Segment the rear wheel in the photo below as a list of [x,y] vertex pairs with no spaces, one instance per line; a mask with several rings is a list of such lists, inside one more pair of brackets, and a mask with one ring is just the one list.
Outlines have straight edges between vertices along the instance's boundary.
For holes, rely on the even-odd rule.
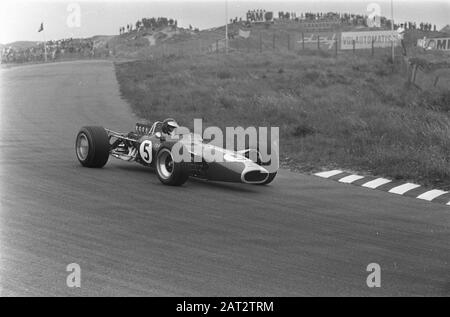
[[189,177],[189,171],[187,170],[182,162],[175,162],[172,155],[170,146],[164,146],[159,149],[157,154],[156,161],[156,167],[157,175],[159,179],[163,184],[173,186],[180,186],[186,182]]
[[107,163],[109,156],[110,145],[108,136],[106,131],[103,127],[93,126],[88,126],[81,129],[77,135],[76,139],[75,148],[77,157],[82,166],[86,167],[95,168],[101,168]]

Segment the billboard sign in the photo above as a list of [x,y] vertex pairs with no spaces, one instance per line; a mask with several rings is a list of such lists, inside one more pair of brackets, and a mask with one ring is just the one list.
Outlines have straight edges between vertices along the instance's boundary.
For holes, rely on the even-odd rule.
[[321,47],[327,47],[328,49],[332,49],[336,41],[336,35],[335,33],[329,34],[322,34],[324,33],[316,35],[317,34],[312,34],[309,36],[305,35],[303,39],[300,39],[297,43],[301,44],[302,45],[315,46],[319,45]]
[[434,38],[426,39],[428,38],[420,39],[418,40],[417,45],[418,46],[423,48],[427,50],[439,50],[450,51],[450,37],[446,38]]
[[399,35],[396,31],[387,31],[372,31],[350,32],[341,32],[341,50],[349,50],[353,49],[353,44],[355,47],[355,49],[372,49],[372,42],[375,48],[380,48],[391,47],[393,41],[395,46],[399,45],[400,41]]

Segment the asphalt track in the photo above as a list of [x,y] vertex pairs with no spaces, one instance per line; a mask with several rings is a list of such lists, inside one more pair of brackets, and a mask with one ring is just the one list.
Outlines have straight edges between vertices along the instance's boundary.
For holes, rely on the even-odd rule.
[[[133,130],[135,121],[128,104],[120,98],[112,63],[91,61],[17,67],[0,70],[1,107],[0,162],[1,191],[0,230],[0,291],[2,296],[19,295],[183,295],[201,296],[230,295],[296,296],[303,295],[450,295],[450,210],[446,206],[338,183],[312,176],[282,171],[273,184],[266,187],[193,181],[180,188],[162,186],[152,171],[141,166],[112,159],[104,169],[81,168],[74,154],[74,138],[80,126],[97,124],[123,131]],[[66,265],[77,262],[81,268],[81,288],[66,287]],[[366,287],[367,265],[373,261],[381,266],[381,288]]]

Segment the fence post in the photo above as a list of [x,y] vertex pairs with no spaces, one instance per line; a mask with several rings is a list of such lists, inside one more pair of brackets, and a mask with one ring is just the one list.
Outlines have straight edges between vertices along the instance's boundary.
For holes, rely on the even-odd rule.
[[287,42],[288,46],[288,51],[290,51],[290,35],[288,32],[288,44]]
[[260,47],[259,46],[260,50],[260,53],[262,53],[262,31],[260,31],[259,45]]
[[352,40],[353,48],[353,54],[355,54],[355,40]]
[[219,40],[216,40],[216,53],[219,53]]
[[317,38],[317,46],[320,51],[320,35],[318,35]]
[[276,45],[275,47],[276,36],[274,31],[273,36],[273,50],[275,50],[275,49]]
[[371,50],[371,54],[373,58],[374,55],[374,40],[372,37]]
[[338,51],[338,41],[336,37],[335,42],[335,56],[337,59]]
[[305,48],[305,46],[304,43],[305,45],[304,40],[304,32],[302,32],[302,50],[306,49]]

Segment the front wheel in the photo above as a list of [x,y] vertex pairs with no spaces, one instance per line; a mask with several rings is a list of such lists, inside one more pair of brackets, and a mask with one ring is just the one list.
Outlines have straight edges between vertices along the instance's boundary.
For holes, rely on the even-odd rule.
[[175,162],[172,155],[171,151],[171,147],[167,146],[162,146],[159,150],[157,154],[156,161],[156,169],[157,175],[159,179],[163,184],[173,186],[181,186],[186,182],[189,177],[189,173],[182,162]]
[[78,159],[82,166],[86,167],[95,168],[100,168],[104,166],[107,162],[109,157],[110,145],[108,136],[106,131],[103,127],[93,126],[88,126],[81,129],[77,135],[75,145],[76,154]]

